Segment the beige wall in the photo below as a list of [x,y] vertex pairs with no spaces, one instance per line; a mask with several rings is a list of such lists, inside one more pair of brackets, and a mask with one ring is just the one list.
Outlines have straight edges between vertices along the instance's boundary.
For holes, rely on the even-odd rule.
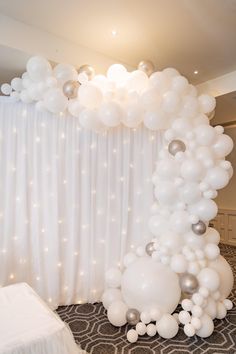
[[230,183],[223,189],[217,192],[219,193],[217,198],[216,201],[218,205],[219,209],[232,209],[236,210],[236,127],[234,128],[225,128],[225,133],[231,137],[233,139],[234,143],[234,148],[230,155],[229,155],[225,158],[231,162],[234,169],[234,174],[230,181]]

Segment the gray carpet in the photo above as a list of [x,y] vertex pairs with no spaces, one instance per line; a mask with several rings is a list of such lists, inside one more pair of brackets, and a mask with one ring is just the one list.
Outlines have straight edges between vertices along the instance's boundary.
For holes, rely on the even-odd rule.
[[[84,304],[82,305],[63,306],[58,308],[58,313],[63,320],[68,323],[73,333],[76,340],[81,346],[85,350],[89,353],[94,354],[164,354],[177,353],[181,354],[190,353],[197,354],[201,353],[212,354],[228,353],[229,354],[236,354],[236,307],[228,313],[226,318],[222,320],[214,320],[215,326],[214,332],[209,338],[203,339],[197,337],[187,338],[181,328],[177,336],[170,340],[163,339],[158,336],[152,337],[144,336],[139,338],[138,342],[134,344],[128,344],[126,337],[126,333],[129,328],[128,325],[121,328],[115,328],[108,322],[105,310],[101,304]],[[235,279],[235,284],[231,295],[231,299],[236,306],[236,247],[221,245],[221,254],[226,258],[232,267]]]

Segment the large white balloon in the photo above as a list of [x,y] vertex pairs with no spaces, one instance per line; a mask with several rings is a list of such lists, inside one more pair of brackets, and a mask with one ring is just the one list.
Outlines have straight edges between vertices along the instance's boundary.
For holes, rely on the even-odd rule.
[[158,321],[156,325],[158,334],[163,338],[169,339],[175,337],[178,332],[179,328],[178,324],[176,320],[173,315],[168,314],[164,314],[160,320]]
[[220,295],[220,299],[222,300],[228,297],[232,290],[234,282],[234,279],[232,270],[229,264],[225,259],[225,258],[220,255],[215,261],[211,262],[210,262],[209,266],[215,270],[218,274],[220,278],[220,283],[219,287]]
[[168,220],[164,217],[160,215],[154,215],[149,219],[148,224],[149,229],[154,236],[160,236],[167,228],[168,224]]
[[217,290],[219,287],[220,283],[220,279],[217,271],[209,267],[205,268],[203,268],[198,275],[198,279],[201,286],[206,288],[213,292]]
[[223,158],[229,154],[232,151],[233,147],[233,140],[227,135],[223,134],[219,136],[216,141],[212,148],[217,158]]
[[102,301],[103,305],[107,310],[109,307],[113,302],[120,301],[122,300],[122,295],[120,289],[110,288],[104,292],[102,296]]
[[107,76],[109,80],[113,81],[119,84],[119,83],[123,83],[127,78],[127,71],[125,67],[123,65],[119,64],[114,64],[110,66],[107,72]]
[[108,319],[112,325],[119,327],[125,325],[127,322],[126,317],[126,313],[128,309],[127,305],[122,301],[115,301],[109,306],[107,314],[108,318]]
[[36,81],[36,82],[44,80],[51,75],[51,71],[52,71],[50,63],[44,58],[39,56],[34,56],[29,59],[26,66],[28,74],[31,80]]
[[197,336],[204,338],[209,337],[213,332],[214,328],[214,324],[212,320],[209,315],[205,314],[200,318],[201,323],[201,327],[200,329],[196,331]]
[[189,158],[184,160],[181,166],[181,173],[182,177],[186,179],[187,181],[191,181],[196,182],[194,181],[199,181],[203,175],[203,167],[201,163],[199,161],[192,158]]
[[189,219],[189,214],[185,211],[174,211],[171,216],[170,219],[170,226],[172,230],[177,232],[178,233],[184,233],[190,230],[191,225]]
[[156,262],[151,257],[140,257],[125,270],[122,277],[121,289],[124,300],[129,307],[138,309],[140,312],[145,311],[149,311],[154,308],[160,308],[167,313],[172,313],[178,304],[180,298],[181,292],[177,275],[168,268],[168,267]]
[[182,201],[188,204],[192,204],[197,202],[201,197],[201,192],[199,188],[199,184],[194,182],[187,182],[189,183],[185,183],[179,190],[179,194]]
[[127,80],[127,86],[130,91],[135,91],[139,93],[142,93],[147,88],[148,84],[148,77],[143,71],[137,70],[132,72],[131,72]]
[[108,286],[109,287],[116,288],[120,286],[121,282],[121,271],[117,268],[112,268],[107,271],[105,276],[106,282],[106,283]]
[[177,195],[177,191],[175,185],[171,182],[167,181],[164,181],[160,182],[158,187],[155,190],[155,195],[160,204],[167,205],[171,205],[176,201]]
[[87,108],[93,109],[99,107],[102,101],[102,93],[100,89],[91,83],[89,81],[88,83],[80,86],[78,92],[78,97],[81,104]]
[[216,204],[213,200],[203,198],[195,204],[189,206],[189,211],[191,214],[196,215],[198,216],[200,220],[205,221],[210,221],[210,220],[215,218],[217,214],[218,210],[218,208]]
[[115,127],[119,125],[123,116],[123,111],[121,107],[118,103],[114,102],[108,102],[102,104],[99,110],[99,116],[104,125],[108,126],[109,127]]
[[210,168],[207,172],[205,180],[213,189],[219,189],[223,188],[228,184],[229,180],[229,176],[227,171],[219,166],[215,166],[215,167]]
[[175,159],[170,157],[169,159],[168,157],[166,158],[161,160],[157,162],[156,167],[156,169],[157,175],[164,179],[171,179],[176,176],[177,176],[179,172],[179,168],[178,164],[175,160]]

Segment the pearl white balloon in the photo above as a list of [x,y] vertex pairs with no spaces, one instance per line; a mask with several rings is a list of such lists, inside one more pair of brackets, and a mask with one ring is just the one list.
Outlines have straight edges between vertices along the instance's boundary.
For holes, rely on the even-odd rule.
[[233,304],[231,300],[227,299],[223,299],[225,300],[223,302],[227,310],[231,310],[233,308]]
[[179,190],[179,194],[182,201],[188,204],[192,204],[197,202],[201,197],[201,192],[199,188],[199,184],[195,182],[186,182]]
[[126,107],[124,115],[122,119],[123,124],[128,127],[131,128],[135,128],[142,122],[144,113],[143,108],[141,105],[141,104],[134,102],[135,103],[131,103]]
[[180,101],[180,99],[177,93],[173,91],[167,91],[163,96],[162,109],[163,107],[164,112],[171,113],[177,112],[179,107]]
[[214,325],[212,319],[206,314],[204,314],[200,319],[202,325],[200,329],[196,331],[197,336],[204,338],[208,337],[212,334],[214,329]]
[[216,104],[216,100],[215,97],[205,94],[203,94],[199,96],[198,99],[200,106],[200,108],[201,112],[206,113],[206,114],[212,112],[215,108]]
[[172,129],[176,131],[180,137],[185,136],[186,132],[191,131],[193,130],[193,126],[190,120],[185,118],[177,118],[179,119],[175,119],[172,125]]
[[218,274],[217,271],[209,267],[205,268],[203,268],[198,275],[198,280],[201,286],[205,287],[211,291],[216,291],[219,287],[220,283],[220,279]]
[[191,322],[191,323],[195,330],[199,330],[201,327],[201,321],[200,319],[196,317],[192,317]]
[[187,299],[183,299],[181,303],[181,305],[183,309],[183,310],[187,311],[191,311],[191,310],[193,306],[193,302],[189,299],[185,298]]
[[140,257],[126,269],[123,274],[122,279],[121,289],[124,300],[130,308],[135,308],[141,312],[144,311],[148,311],[154,308],[160,308],[167,312],[173,312],[179,301],[181,292],[177,275],[167,267],[161,264],[156,262],[150,257]]
[[212,148],[213,148],[214,153],[217,158],[223,158],[229,154],[232,151],[233,147],[233,141],[231,137],[227,135],[223,134],[217,138],[217,139]]
[[125,325],[127,321],[126,318],[126,313],[128,309],[127,305],[124,302],[120,301],[115,301],[109,306],[107,314],[108,319],[112,325],[119,327]]
[[206,183],[207,183],[214,189],[221,189],[225,187],[228,184],[229,180],[229,176],[227,171],[222,168],[218,166],[216,166],[214,167],[209,169],[207,172],[205,179]]
[[122,295],[120,290],[119,289],[112,288],[105,290],[105,291],[102,296],[102,301],[103,305],[106,309],[110,308],[108,307],[114,302],[123,300],[122,299]]
[[183,76],[174,76],[171,82],[171,89],[176,92],[180,94],[183,94],[187,92],[188,88],[188,80]]
[[141,312],[140,318],[142,322],[142,323],[147,324],[151,322],[151,317],[149,312],[148,311],[145,311]]
[[183,255],[179,254],[177,254],[172,256],[170,266],[173,271],[177,273],[183,273],[187,271],[188,264],[186,259]]
[[191,319],[191,317],[189,313],[189,312],[182,310],[184,311],[180,311],[179,315],[179,319],[180,323],[185,324],[189,323]]
[[219,232],[215,229],[211,227],[208,227],[205,235],[205,239],[206,243],[216,243],[214,244],[218,245],[220,241],[220,236]]
[[151,130],[160,130],[165,129],[169,126],[169,122],[164,111],[160,109],[156,110],[150,111],[147,111],[144,115],[143,122],[146,127]]
[[53,70],[53,73],[59,84],[60,85],[62,86],[66,81],[71,81],[69,80],[76,81],[77,81],[78,75],[77,71],[76,70],[72,65],[60,63],[55,66]]
[[11,82],[11,85],[12,89],[13,89],[18,92],[20,92],[23,88],[22,83],[22,79],[17,77],[15,78],[13,78]]
[[205,222],[215,218],[217,214],[218,210],[218,208],[216,204],[213,200],[209,199],[202,198],[199,202],[188,207],[191,214],[195,214],[198,215],[199,219]]
[[136,330],[132,329],[130,329],[127,333],[127,339],[130,343],[134,343],[137,342],[138,338],[138,334]]
[[156,335],[157,331],[157,329],[155,325],[151,323],[152,324],[148,324],[146,328],[146,332],[148,336],[152,337]]
[[225,259],[224,257],[220,255],[215,261],[210,262],[209,266],[216,271],[220,278],[219,291],[221,295],[220,300],[222,300],[228,297],[232,290],[233,289],[234,279],[232,270],[229,264]]
[[11,91],[12,93],[12,89],[11,85],[7,84],[9,83],[5,83],[1,85],[1,92],[5,95],[10,95]]
[[76,117],[79,117],[81,112],[82,112],[84,108],[77,99],[70,99],[68,103],[68,110],[70,114]]
[[163,338],[168,339],[175,337],[178,332],[179,328],[178,324],[176,320],[172,315],[168,314],[164,314],[160,320],[158,321],[156,325],[158,334]]
[[127,80],[127,86],[130,91],[135,91],[139,93],[142,93],[147,88],[148,84],[148,77],[143,71],[137,70],[132,72],[131,72]]
[[121,275],[122,277],[121,271],[117,268],[111,268],[106,272],[105,277],[106,283],[108,287],[116,288],[120,286],[121,282]]
[[107,75],[108,79],[117,83],[120,83],[124,82],[127,78],[127,71],[125,67],[123,65],[119,64],[114,64],[110,66],[107,72]]
[[170,85],[170,81],[165,75],[163,72],[155,72],[150,76],[149,81],[151,87],[157,89],[160,94],[166,91]]
[[166,229],[168,221],[163,216],[159,215],[152,215],[148,222],[148,227],[151,232],[154,236],[158,236],[162,234]]
[[208,260],[214,260],[218,257],[220,253],[220,249],[219,248],[216,244],[212,243],[208,243],[205,247],[204,252],[205,250],[205,254]]
[[115,127],[119,125],[123,116],[123,111],[120,105],[115,102],[106,102],[102,104],[99,110],[99,116],[104,125],[105,125],[109,127]]
[[137,323],[136,327],[135,327],[138,334],[139,335],[145,335],[146,331],[146,325],[144,323],[140,322],[138,323]]
[[57,113],[64,112],[65,108],[66,109],[68,102],[67,98],[64,95],[61,90],[56,88],[53,88],[46,91],[44,98],[44,104],[47,109],[51,112],[53,113]]
[[86,84],[84,84],[79,87],[78,94],[78,98],[81,104],[87,108],[88,108],[92,109],[97,107],[100,106],[100,105],[102,101],[102,93],[100,89],[91,83],[89,82]]
[[192,158],[193,159],[189,158],[184,160],[181,166],[181,176],[188,181],[190,181],[195,182],[200,180],[203,174],[203,167],[201,163],[197,160]]
[[184,334],[185,332],[186,336],[191,337],[195,335],[196,331],[193,325],[194,324],[188,323],[184,325]]
[[27,70],[27,72],[31,80],[36,81],[36,82],[45,80],[45,79],[51,75],[51,71],[52,71],[50,63],[44,58],[39,56],[34,56],[29,59],[26,66]]

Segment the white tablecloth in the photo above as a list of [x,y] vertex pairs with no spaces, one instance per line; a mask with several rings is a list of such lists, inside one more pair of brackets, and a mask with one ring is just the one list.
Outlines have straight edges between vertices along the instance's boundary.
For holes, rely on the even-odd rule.
[[9,286],[0,288],[0,354],[77,354],[84,353],[78,347],[75,342],[71,332],[64,322],[51,310],[47,306],[31,288],[26,283],[20,283]]

